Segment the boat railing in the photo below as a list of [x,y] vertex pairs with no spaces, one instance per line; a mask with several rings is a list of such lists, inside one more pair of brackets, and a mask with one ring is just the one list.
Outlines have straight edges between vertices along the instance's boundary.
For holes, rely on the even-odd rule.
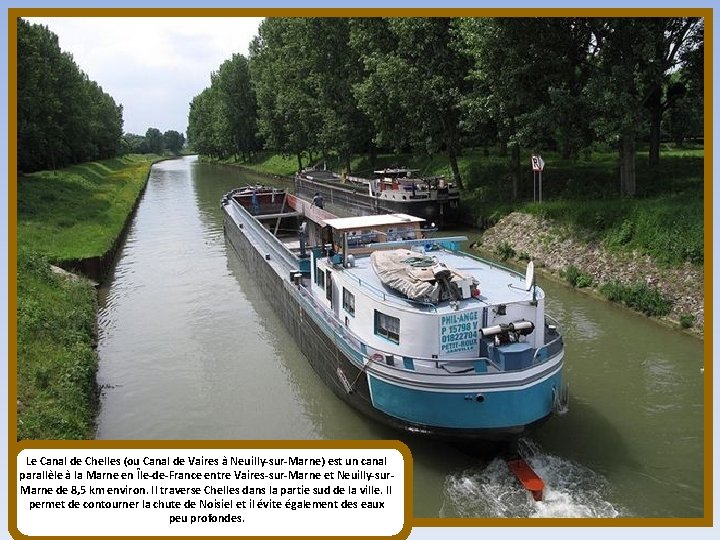
[[[557,331],[557,336],[549,342],[535,351],[533,359],[533,365],[538,364],[553,356],[562,349],[562,344],[563,344],[561,332]],[[558,321],[550,316],[545,314],[546,319],[552,322],[557,327],[559,326]]]
[[506,271],[511,274],[524,279],[525,275],[523,273],[511,268],[502,265],[498,263],[484,258],[474,254],[462,251],[457,252],[462,255],[467,256],[475,260],[491,266],[495,268],[500,269]]
[[298,268],[298,258],[288,251],[283,242],[278,238],[271,234],[267,234],[267,232],[241,204],[233,199],[232,201],[234,210],[238,212],[241,216],[246,215],[245,221],[256,224],[256,226],[263,229],[263,235],[259,231],[252,236],[264,244],[273,253],[264,253],[266,258],[274,256],[279,258],[290,269]]
[[[313,316],[317,316],[321,325],[325,326],[331,333],[337,347],[346,352],[362,366],[374,361],[382,361],[386,367],[400,371],[417,373],[416,367],[431,366],[438,368],[447,367],[443,373],[439,369],[434,373],[430,371],[422,371],[426,375],[434,375],[485,374],[508,372],[492,359],[488,357],[460,358],[442,358],[399,355],[393,352],[370,346],[359,339],[348,330],[343,324],[328,313],[326,309],[317,302],[310,291],[302,286],[297,287],[301,297],[309,306],[308,312]],[[547,362],[555,356],[558,351],[552,354],[538,355],[536,351],[532,364],[525,369],[531,368]],[[552,345],[558,342],[557,338],[538,350],[549,351]],[[456,371],[453,366],[459,366],[463,368]]]
[[432,238],[417,238],[413,239],[409,238],[391,240],[384,242],[378,242],[370,244],[367,246],[379,249],[394,248],[404,247],[411,250],[414,246],[422,248],[425,254],[430,254],[439,247],[456,253],[459,243],[468,240],[467,236],[461,235],[459,236],[452,236]]

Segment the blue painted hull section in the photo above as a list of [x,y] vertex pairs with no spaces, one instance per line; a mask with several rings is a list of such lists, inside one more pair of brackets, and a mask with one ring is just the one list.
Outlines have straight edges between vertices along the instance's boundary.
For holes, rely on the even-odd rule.
[[[230,243],[257,279],[259,286],[272,300],[272,304],[319,376],[340,398],[372,418],[392,427],[414,434],[461,442],[500,442],[515,441],[517,437],[541,423],[551,414],[553,405],[553,388],[561,389],[562,371],[530,387],[516,390],[505,389],[493,391],[433,392],[420,388],[405,388],[379,379],[362,365],[367,353],[360,344],[350,342],[344,336],[342,325],[332,324],[331,314],[325,314],[305,296],[297,286],[289,285],[291,273],[297,271],[297,261],[259,224],[248,213],[225,205],[225,233]],[[475,399],[480,392],[484,396],[482,402]]]
[[[553,405],[553,387],[560,391],[562,380],[562,371],[528,388],[511,390],[502,390],[490,392],[441,392],[407,388],[391,384],[370,376],[370,388],[373,405],[387,414],[402,420],[418,424],[449,428],[480,429],[501,430],[505,428],[527,426],[541,420],[551,414]],[[481,402],[475,398],[479,393],[483,396]]]

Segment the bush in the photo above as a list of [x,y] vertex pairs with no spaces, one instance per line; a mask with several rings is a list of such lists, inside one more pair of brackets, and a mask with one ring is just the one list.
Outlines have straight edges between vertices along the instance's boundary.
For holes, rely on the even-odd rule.
[[682,314],[680,317],[680,323],[682,328],[684,329],[688,329],[692,327],[694,325],[695,321],[695,317],[694,315],[686,314]]
[[638,283],[630,285],[626,285],[618,282],[611,282],[601,286],[600,291],[608,300],[626,305],[649,316],[661,316],[668,315],[672,308],[672,302],[662,294],[660,290],[654,287],[650,287],[644,283]]
[[583,288],[591,286],[593,282],[593,278],[588,274],[581,271],[576,267],[574,265],[570,265],[564,273],[565,278],[571,286],[579,288]]
[[627,245],[633,239],[633,222],[629,219],[625,219],[622,223],[619,228],[611,230],[606,237],[606,242],[609,247],[619,247]]
[[503,242],[497,246],[495,251],[503,261],[505,261],[510,258],[515,256],[516,252],[508,242]]

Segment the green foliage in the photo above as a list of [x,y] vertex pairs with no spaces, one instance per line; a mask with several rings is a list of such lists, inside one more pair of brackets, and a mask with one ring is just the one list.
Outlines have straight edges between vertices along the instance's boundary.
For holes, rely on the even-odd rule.
[[606,238],[605,242],[608,247],[613,247],[626,246],[633,239],[633,234],[634,222],[629,219],[624,219],[619,228],[611,229]]
[[255,91],[251,84],[248,60],[242,55],[234,54],[231,59],[225,61],[218,70],[211,75],[211,86],[193,98],[190,107],[187,130],[189,142],[196,151],[214,158],[225,159],[232,155],[242,155],[244,161],[250,160],[253,153],[261,147],[256,135],[258,130],[257,119],[257,108]]
[[18,209],[18,242],[20,246],[25,246],[55,262],[101,255],[108,250],[120,232],[146,180],[151,160],[158,157],[153,155],[127,156],[120,159],[76,165],[56,172],[42,171],[19,177],[17,187]]
[[672,306],[671,300],[667,298],[655,287],[650,287],[644,283],[638,283],[630,285],[622,284],[618,282],[605,283],[600,287],[600,291],[609,301],[620,303],[650,316],[662,316],[667,315],[671,312]]
[[516,252],[508,242],[503,242],[496,246],[495,251],[501,259],[501,260],[506,261],[506,260],[515,256]]
[[88,281],[63,277],[51,271],[49,263],[103,255],[119,234],[145,182],[153,156],[126,156],[121,159],[79,164],[56,172],[42,171],[18,178],[17,349],[18,439],[85,439],[93,436],[96,395],[95,376],[98,357],[93,349],[96,319],[96,291]]
[[[696,132],[702,121],[703,19],[689,17],[627,18],[486,18],[400,17],[373,18],[273,17],[265,19],[250,47],[249,59],[236,54],[211,75],[211,85],[193,99],[190,109],[188,136],[195,150],[212,158],[250,161],[259,135],[267,151],[296,157],[298,169],[321,160],[336,159],[335,171],[363,171],[351,162],[351,155],[368,154],[367,169],[373,169],[378,153],[393,153],[396,163],[410,150],[418,161],[431,162],[463,187],[468,178],[470,196],[481,202],[502,197],[502,202],[526,199],[533,174],[525,167],[528,152],[557,153],[546,199],[558,188],[567,195],[585,199],[621,195],[645,197],[653,188],[643,175],[655,175],[659,137],[659,118],[665,110],[666,132],[682,140],[684,123]],[[462,155],[481,145],[486,150],[498,144],[505,153],[490,157],[479,167],[466,167]],[[645,169],[637,159],[636,144],[648,140],[651,167]],[[600,145],[605,145],[607,164],[587,157]]]
[[349,169],[349,157],[354,152],[364,151],[370,144],[371,134],[367,120],[360,111],[351,91],[353,83],[361,78],[359,56],[350,48],[349,37],[350,19],[309,17],[299,18],[277,18],[266,18],[259,28],[259,35],[251,45],[250,62],[251,78],[257,101],[257,126],[266,148],[297,158],[295,170],[314,163],[317,156],[327,157],[331,153],[338,155],[343,163],[343,169]]
[[683,314],[681,315],[680,316],[680,322],[681,326],[683,329],[687,329],[691,328],[694,324],[696,319],[694,315],[688,314]]
[[585,288],[591,286],[593,282],[593,278],[588,274],[581,271],[576,267],[574,265],[570,265],[563,274],[565,278],[572,287]]
[[18,169],[25,171],[34,171],[45,168],[56,169],[73,163],[113,157],[120,151],[123,121],[121,105],[117,105],[112,97],[80,70],[70,54],[62,51],[59,46],[57,37],[44,26],[32,24],[18,18],[17,33],[17,79],[18,117],[17,127]]
[[18,439],[84,439],[93,437],[94,424],[95,376],[97,357],[91,346],[94,338],[95,316],[95,290],[88,282],[60,277],[51,272],[47,259],[22,246],[18,251],[17,338]]
[[180,153],[185,143],[185,139],[182,134],[174,130],[168,130],[163,135],[163,147],[171,152],[176,155]]
[[363,78],[354,85],[353,90],[360,108],[371,120],[375,134],[375,142],[398,153],[409,147],[416,151],[431,154],[445,152],[455,180],[462,187],[462,175],[456,162],[461,149],[461,119],[458,102],[469,86],[467,75],[470,68],[470,58],[460,47],[458,41],[458,19],[442,18],[402,18],[357,19],[352,22],[350,39],[354,50],[360,57],[364,67]]
[[148,128],[145,135],[145,142],[148,153],[152,153],[162,155],[164,148],[164,140],[162,135],[159,129],[155,128]]
[[576,154],[591,142],[592,135],[587,122],[590,104],[584,91],[591,74],[587,52],[592,36],[588,19],[542,18],[467,18],[461,20],[460,30],[461,48],[473,58],[473,65],[468,77],[474,82],[474,87],[461,101],[467,120],[475,128],[487,133],[489,127],[495,126],[500,141],[525,147],[548,146],[545,142],[551,140],[568,157]]
[[652,256],[658,263],[676,265],[686,262],[702,264],[704,260],[704,233],[703,202],[694,198],[683,197],[663,198],[622,202],[616,201],[599,201],[573,205],[571,201],[555,204],[547,212],[547,216],[574,225],[580,234],[603,241],[609,249],[629,251],[635,251]]
[[161,155],[165,153],[176,155],[180,154],[185,144],[185,138],[183,134],[173,130],[169,130],[161,134],[160,130],[156,128],[149,128],[144,136],[130,133],[123,134],[121,145],[121,154],[154,154]]

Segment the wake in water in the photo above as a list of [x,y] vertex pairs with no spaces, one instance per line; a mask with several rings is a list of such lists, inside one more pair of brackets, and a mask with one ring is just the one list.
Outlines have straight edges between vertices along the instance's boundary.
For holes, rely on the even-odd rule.
[[607,500],[609,487],[604,477],[581,465],[560,457],[544,454],[535,443],[525,440],[520,441],[520,453],[526,461],[545,482],[543,502],[535,502],[510,471],[502,458],[496,458],[487,464],[481,464],[447,476],[444,488],[444,500],[439,517],[485,517],[530,518],[556,517],[609,518],[619,517],[624,514]]

